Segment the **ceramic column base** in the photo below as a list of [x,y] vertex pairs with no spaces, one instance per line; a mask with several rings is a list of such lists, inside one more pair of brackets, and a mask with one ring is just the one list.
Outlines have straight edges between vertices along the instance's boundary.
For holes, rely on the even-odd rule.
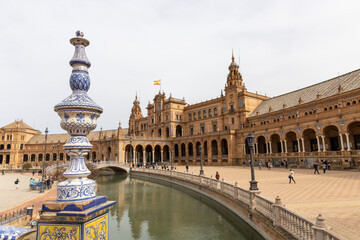
[[96,197],[96,185],[95,181],[90,179],[84,178],[85,179],[79,178],[75,178],[77,179],[70,179],[62,182],[58,184],[57,189],[57,201],[63,201],[67,202],[74,201],[81,201],[89,199],[92,199]]
[[114,201],[107,201],[106,197],[97,197],[90,200],[78,202],[61,202],[57,201],[45,203],[42,208],[39,221],[37,227],[37,240],[68,239],[80,240],[97,239],[109,240],[109,211],[115,203]]

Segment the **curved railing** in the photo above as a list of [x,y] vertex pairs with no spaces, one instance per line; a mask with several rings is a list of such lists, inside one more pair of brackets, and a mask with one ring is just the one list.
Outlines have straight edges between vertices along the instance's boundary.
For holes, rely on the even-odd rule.
[[[341,238],[330,232],[324,223],[324,219],[319,215],[316,223],[306,219],[287,209],[282,204],[280,198],[277,198],[275,202],[273,202],[260,196],[254,192],[240,188],[240,187],[211,178],[185,173],[173,171],[147,168],[132,168],[130,172],[143,173],[149,173],[166,177],[170,177],[166,180],[176,179],[188,182],[197,185],[208,188],[219,193],[228,199],[234,200],[238,200],[256,213],[260,214],[271,221],[274,226],[282,228],[296,239],[317,240],[340,240]],[[200,187],[199,189],[200,193],[202,191]]]

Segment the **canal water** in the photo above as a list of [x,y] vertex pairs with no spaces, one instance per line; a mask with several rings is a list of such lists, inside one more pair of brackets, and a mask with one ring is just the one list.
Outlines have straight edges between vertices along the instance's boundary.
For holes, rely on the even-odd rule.
[[174,185],[166,185],[121,175],[114,175],[110,176],[100,176],[96,178],[97,184],[97,196],[106,195],[109,200],[117,201],[110,213],[109,223],[110,231],[110,240],[144,240],[218,240],[251,239],[258,240],[263,239],[259,234],[246,224],[230,213],[224,210],[217,204],[199,195],[180,188]]

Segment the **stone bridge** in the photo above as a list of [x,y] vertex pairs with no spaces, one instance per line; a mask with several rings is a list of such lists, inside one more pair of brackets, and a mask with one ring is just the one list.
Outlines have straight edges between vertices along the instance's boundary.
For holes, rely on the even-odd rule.
[[130,171],[130,165],[127,163],[123,163],[116,161],[99,161],[101,162],[93,163],[91,164],[92,168],[96,170],[99,170],[105,168],[110,168],[113,170],[118,173],[124,173],[128,174]]
[[[117,173],[124,173],[129,174],[130,170],[130,164],[128,163],[121,163],[117,161],[102,161],[94,163],[92,162],[90,163],[93,170],[98,170],[108,168],[110,168]],[[49,174],[50,174],[57,170],[56,169],[57,165],[56,164],[52,164],[46,168],[46,172]],[[65,162],[67,163],[62,163],[58,165],[59,167],[59,169],[67,168],[68,167],[70,162]],[[86,162],[86,164],[89,164],[89,162]]]

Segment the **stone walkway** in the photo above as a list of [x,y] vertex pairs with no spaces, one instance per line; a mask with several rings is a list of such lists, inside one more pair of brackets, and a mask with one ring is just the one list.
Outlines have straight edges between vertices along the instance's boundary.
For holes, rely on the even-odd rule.
[[[0,214],[10,212],[13,210],[18,210],[18,209],[34,205],[34,209],[40,208],[43,201],[56,200],[56,191],[54,191],[56,188],[47,191],[43,194],[40,194],[39,191],[29,191],[29,181],[33,174],[23,175],[16,173],[7,173],[2,176],[0,172]],[[17,177],[20,181],[18,190],[16,190],[14,182]],[[33,178],[37,180],[42,177],[40,177],[36,174]]]
[[[258,182],[258,186],[261,191],[260,195],[274,202],[276,195],[280,197],[287,208],[312,221],[315,222],[318,214],[321,213],[325,219],[326,224],[331,227],[333,231],[347,239],[360,239],[359,228],[360,230],[360,172],[336,171],[328,171],[324,175],[321,170],[320,175],[314,175],[312,169],[293,169],[295,173],[294,178],[297,184],[289,183],[289,169],[285,169],[273,168],[269,170],[263,167],[262,170],[255,168],[255,177]],[[206,166],[204,168],[205,176],[214,178],[217,170],[220,175],[220,179],[224,178],[224,181],[233,184],[237,181],[239,186],[244,189],[249,189],[249,182],[251,175],[249,167],[230,167]],[[199,174],[199,166],[189,166],[189,173]],[[185,166],[177,166],[177,170],[182,172],[185,171]]]

